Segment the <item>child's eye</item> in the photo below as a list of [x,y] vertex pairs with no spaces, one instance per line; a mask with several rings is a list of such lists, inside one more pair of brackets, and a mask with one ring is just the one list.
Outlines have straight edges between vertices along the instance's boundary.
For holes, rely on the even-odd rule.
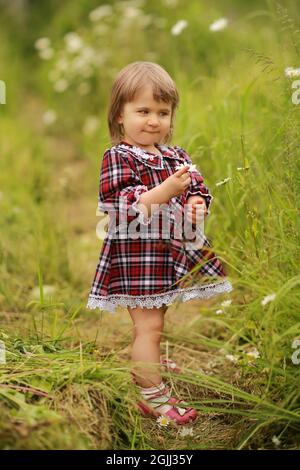
[[[170,113],[164,112],[163,112],[159,114],[162,114],[160,115],[166,116]],[[147,113],[149,112],[145,110],[141,110],[138,112],[143,113]]]

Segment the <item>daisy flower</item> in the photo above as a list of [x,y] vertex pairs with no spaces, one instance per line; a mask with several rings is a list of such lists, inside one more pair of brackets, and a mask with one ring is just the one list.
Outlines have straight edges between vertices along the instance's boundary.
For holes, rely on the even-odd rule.
[[274,435],[272,438],[272,442],[273,442],[275,446],[279,446],[281,443],[280,439],[278,439],[278,437]]
[[247,355],[250,357],[254,357],[252,358],[256,359],[260,357],[260,355],[259,351],[255,348],[251,349],[248,353],[247,351]]
[[216,183],[216,186],[220,186],[227,183],[231,178],[232,177],[227,177],[229,178],[226,178],[222,181]]
[[180,20],[172,27],[171,31],[172,35],[179,35],[182,31],[184,29],[187,27],[188,23],[186,20]]
[[230,305],[231,305],[232,301],[231,299],[227,299],[229,300],[224,300],[221,304],[221,306],[226,307]]
[[285,67],[285,75],[288,77],[299,77],[300,75],[300,68],[287,67],[286,69]]
[[263,305],[263,306],[272,301],[275,299],[276,295],[277,294],[274,293],[270,294],[264,297],[262,301],[261,300],[261,305]]
[[193,428],[189,428],[184,426],[183,428],[179,430],[179,435],[182,437],[188,436],[192,436],[194,435]]
[[236,356],[229,354],[228,354],[224,357],[227,357],[225,358],[231,362],[235,363],[239,360],[238,359]]
[[41,50],[46,49],[50,47],[50,39],[46,37],[42,37],[42,38],[37,39],[34,44],[36,49]]
[[227,27],[228,23],[228,20],[225,18],[221,18],[213,22],[209,27],[210,31],[212,31],[214,32],[222,30]]
[[162,415],[158,417],[156,421],[157,421],[158,425],[161,427],[165,427],[169,425],[170,419],[166,416]]
[[195,171],[197,171],[196,166],[195,164],[188,164],[187,162],[183,162],[185,163],[180,164],[175,167],[176,170],[178,170],[186,166],[189,166],[190,167],[188,171],[190,172]]

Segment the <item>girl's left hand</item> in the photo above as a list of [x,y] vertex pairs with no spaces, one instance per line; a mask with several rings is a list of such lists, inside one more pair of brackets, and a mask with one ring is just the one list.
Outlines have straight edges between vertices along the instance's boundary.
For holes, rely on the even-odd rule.
[[192,224],[196,224],[197,221],[201,223],[206,215],[207,211],[205,200],[202,197],[198,196],[194,199],[193,197],[193,201],[187,202],[187,205],[190,206],[187,211],[187,218]]

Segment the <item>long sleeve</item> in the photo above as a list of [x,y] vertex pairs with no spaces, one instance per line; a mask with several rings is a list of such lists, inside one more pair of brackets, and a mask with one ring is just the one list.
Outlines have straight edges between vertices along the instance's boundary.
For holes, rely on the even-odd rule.
[[[190,172],[190,176],[192,181],[186,193],[187,200],[191,196],[196,195],[200,195],[205,199],[207,210],[207,214],[210,214],[210,208],[213,198],[213,197],[208,188],[204,183],[204,179],[201,173],[198,170]],[[176,149],[185,160],[185,161],[191,165],[193,163],[189,156],[183,148],[176,146]]]
[[145,225],[151,223],[151,217],[147,218],[142,211],[137,208],[138,201],[142,193],[149,190],[142,182],[139,177],[131,167],[126,157],[119,152],[109,149],[104,153],[100,175],[98,206],[99,210],[112,216],[116,216],[116,220],[118,220],[118,214],[122,213],[123,219],[126,215],[126,223],[129,223],[137,217],[140,223]]

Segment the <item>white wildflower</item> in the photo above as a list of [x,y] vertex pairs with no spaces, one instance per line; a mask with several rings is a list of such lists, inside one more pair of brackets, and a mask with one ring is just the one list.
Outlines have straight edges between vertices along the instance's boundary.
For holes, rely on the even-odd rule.
[[156,421],[157,421],[158,425],[162,427],[165,427],[169,425],[170,419],[166,416],[162,415],[158,417]]
[[68,32],[64,37],[65,42],[67,51],[72,52],[70,53],[77,52],[82,48],[83,44],[82,40],[78,34],[74,32]]
[[54,85],[54,90],[57,92],[61,92],[65,91],[68,87],[69,84],[68,84],[67,80],[63,79],[59,79]]
[[172,27],[171,31],[172,35],[178,35],[187,27],[188,23],[186,20],[180,20]]
[[138,8],[129,6],[129,7],[124,10],[124,17],[128,19],[134,19],[141,15],[142,11],[139,9]]
[[222,314],[223,312],[223,310],[221,309],[219,309],[214,313],[218,314]]
[[214,22],[209,26],[209,30],[214,32],[222,30],[227,27],[228,23],[228,20],[225,18],[220,18]]
[[187,171],[191,172],[193,171],[197,171],[196,165],[194,164],[190,164],[186,162],[185,162],[181,164],[180,164],[175,167],[175,170],[178,170],[186,166],[189,166],[189,170]]
[[34,44],[36,49],[41,50],[46,49],[50,47],[50,39],[46,37],[42,37],[42,38],[37,39]]
[[226,178],[222,181],[216,183],[216,186],[220,186],[227,183],[230,179],[231,181],[231,177],[227,177],[229,178]]
[[229,354],[228,354],[224,357],[227,357],[225,358],[231,362],[235,363],[239,360],[238,359],[236,356]]
[[299,77],[300,75],[300,68],[287,67],[286,69],[285,67],[285,75],[288,77]]
[[281,443],[280,439],[276,436],[274,435],[272,438],[272,442],[273,442],[275,446],[279,446]]
[[231,305],[232,301],[231,299],[227,299],[229,300],[224,300],[221,304],[221,306],[226,307],[230,305]]
[[164,3],[168,6],[175,7],[177,5],[178,1],[179,0],[164,0]]
[[90,21],[95,22],[99,21],[101,19],[107,16],[110,16],[113,12],[112,6],[107,4],[108,5],[102,5],[98,7],[90,12],[89,17]]
[[42,121],[43,121],[45,125],[49,125],[53,124],[56,120],[57,119],[57,115],[55,111],[51,109],[45,112],[42,117]]
[[194,434],[193,428],[191,427],[189,428],[185,426],[183,426],[179,431],[178,435],[179,434],[182,437],[189,436],[193,436]]
[[0,364],[6,364],[6,349],[4,341],[0,340]]
[[252,358],[256,359],[260,357],[260,355],[259,351],[255,348],[253,348],[253,349],[247,352],[247,355],[250,357],[254,357]]
[[54,50],[51,48],[45,48],[47,49],[43,49],[39,50],[39,57],[44,60],[48,60],[52,58],[54,54]]
[[264,297],[262,301],[261,300],[261,305],[263,305],[263,306],[270,302],[274,300],[276,296],[276,293],[271,293],[273,294],[270,294]]

